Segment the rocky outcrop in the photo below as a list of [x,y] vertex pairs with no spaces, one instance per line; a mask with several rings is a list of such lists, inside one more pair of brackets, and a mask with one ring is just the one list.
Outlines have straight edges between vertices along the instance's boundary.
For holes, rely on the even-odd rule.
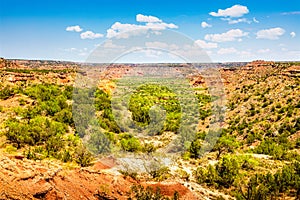
[[160,187],[162,194],[170,196],[174,195],[174,191],[178,191],[181,199],[195,199],[191,191],[179,183],[174,182],[166,183],[155,183],[139,182],[130,178],[125,178],[117,172],[109,171],[110,161],[104,160],[104,163],[98,162],[93,166],[85,168],[80,168],[68,169],[68,167],[57,161],[51,160],[35,161],[26,159],[21,155],[13,156],[0,154],[0,199],[42,199],[51,200],[58,199],[75,200],[80,199],[93,200],[103,199],[112,200],[119,199],[117,200],[128,199],[128,193],[132,185],[136,184],[140,184],[146,187],[150,186],[155,188]]
[[275,66],[275,62],[271,61],[257,60],[255,61],[253,61],[247,64],[246,67],[251,68],[255,67],[268,66]]
[[282,72],[282,75],[285,75],[291,77],[300,77],[300,66],[292,66],[286,69]]
[[7,77],[7,81],[11,82],[24,81],[33,80],[35,79],[34,74],[24,73],[23,73],[7,72],[3,74]]
[[205,84],[205,81],[203,77],[199,75],[199,76],[190,77],[190,82],[193,86],[197,86],[200,85]]
[[0,58],[0,69],[4,69],[9,68],[14,69],[21,68],[21,66],[19,66],[16,62],[2,58]]

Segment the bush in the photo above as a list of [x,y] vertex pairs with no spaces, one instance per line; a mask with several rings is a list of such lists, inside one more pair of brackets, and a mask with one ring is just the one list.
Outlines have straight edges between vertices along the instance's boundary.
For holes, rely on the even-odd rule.
[[[207,181],[207,179],[208,173],[206,169],[202,167],[198,167],[193,173],[193,174],[195,177],[197,181],[197,183],[201,184],[206,182],[210,182],[211,181]],[[210,164],[209,167],[212,167]]]
[[3,100],[7,99],[13,95],[14,95],[14,90],[8,86],[6,86],[0,90],[0,99],[5,99]]
[[224,157],[223,157],[222,161],[218,163],[217,167],[216,165],[216,170],[218,174],[219,178],[218,183],[219,181],[219,185],[223,186],[227,188],[228,188],[232,185],[236,178],[239,173],[240,166],[236,158]]
[[160,188],[158,187],[156,187],[155,191],[153,188],[148,186],[148,187],[145,188],[141,185],[135,185],[131,187],[130,196],[128,199],[129,200],[178,200],[179,198],[179,193],[176,191],[175,191],[173,196],[171,199],[167,197],[162,195],[161,192]]
[[154,180],[158,181],[162,181],[169,178],[171,176],[170,171],[170,169],[166,166],[162,166],[164,167],[161,167],[157,169],[150,171],[150,174]]
[[25,99],[22,98],[18,100],[20,105],[21,106],[27,105],[25,104],[27,103]]
[[143,152],[150,153],[155,152],[156,151],[156,147],[151,143],[145,143],[143,146]]
[[239,200],[272,199],[276,199],[282,196],[282,194],[286,194],[283,196],[296,197],[298,200],[300,196],[300,166],[299,162],[295,162],[295,163],[284,166],[281,170],[279,170],[274,174],[268,173],[264,175],[262,174],[256,174],[250,178],[250,180],[247,185],[243,188],[239,186],[239,191],[236,196]]
[[63,91],[63,95],[68,99],[72,99],[73,89],[74,89],[73,86],[65,86]]
[[19,148],[25,145],[29,145],[31,146],[43,144],[48,141],[50,137],[56,137],[57,142],[61,141],[60,137],[64,134],[67,130],[65,125],[61,123],[53,121],[45,117],[37,116],[29,121],[29,123],[22,122],[15,119],[11,119],[6,122],[6,126],[7,130],[5,133],[7,139],[16,144],[18,148]]
[[121,138],[120,143],[123,150],[131,152],[136,152],[141,150],[142,148],[142,147],[138,139],[129,134],[125,134],[121,135]]
[[264,154],[266,154],[274,157],[274,159],[278,159],[280,160],[284,158],[287,149],[282,145],[281,145],[270,139],[268,139],[263,141],[262,141],[259,146],[257,146],[254,150],[255,153]]
[[74,126],[73,116],[71,110],[66,108],[54,114],[54,118],[53,119],[59,122],[67,124],[71,126]]
[[24,93],[28,96],[34,99],[36,99],[42,102],[43,101],[48,101],[52,99],[52,98],[60,95],[61,94],[61,90],[58,86],[50,84],[40,84],[38,85],[34,85],[25,89]]
[[17,150],[17,148],[12,145],[8,145],[5,147],[5,151],[10,154],[16,152]]
[[6,128],[8,129],[5,133],[5,135],[9,141],[16,144],[18,149],[26,144],[33,145],[34,143],[34,139],[30,136],[28,132],[29,126],[26,124],[21,123],[15,120],[10,120],[6,122]]
[[130,177],[135,180],[138,180],[138,173],[136,172],[131,171],[127,170],[119,170],[120,173],[126,178],[126,177]]
[[[107,93],[100,89],[97,89],[93,92],[94,96],[94,101],[88,103],[94,103],[94,104],[96,111],[101,111],[101,115],[99,116],[98,117],[99,121],[99,125],[104,129],[108,131],[116,133],[120,133],[122,131],[121,130],[116,122],[115,123],[114,117],[112,112],[111,103],[111,96]],[[90,95],[83,98],[83,99],[92,98],[93,95],[92,94],[88,94]],[[81,94],[81,96],[87,95],[88,93],[89,92],[84,92],[87,94]],[[79,94],[80,92],[80,91],[78,92]],[[80,94],[79,95],[76,96],[80,96]]]
[[189,181],[190,177],[188,173],[184,170],[180,169],[179,168],[176,172],[179,176],[180,178],[186,181]]
[[260,176],[258,175],[253,176],[255,177],[251,177],[246,188],[246,192],[245,193],[243,192],[241,187],[239,188],[239,192],[237,192],[236,197],[237,200],[267,200],[267,188],[263,185],[260,184]]
[[190,157],[193,158],[198,158],[200,156],[200,152],[201,146],[202,144],[200,140],[196,140],[192,141],[192,142],[189,148]]
[[179,127],[180,118],[181,118],[180,112],[181,112],[179,101],[177,99],[175,94],[169,89],[167,87],[154,84],[146,84],[139,87],[131,96],[129,103],[129,110],[131,111],[133,120],[137,122],[140,126],[144,126],[149,125],[150,121],[150,111],[151,107],[157,104],[161,106],[165,109],[166,113],[166,118],[163,130],[168,131],[176,132]]
[[233,184],[235,180],[239,174],[240,165],[237,159],[238,158],[230,157],[223,157],[221,161],[220,160],[216,166],[209,165],[207,169],[205,169],[201,167],[197,168],[194,172],[194,175],[196,179],[199,184],[204,183],[208,185],[212,185],[216,187],[223,187],[228,188],[233,185]]
[[77,147],[75,151],[75,159],[76,163],[77,163],[82,167],[86,167],[92,165],[92,163],[94,159],[93,155],[82,145],[81,145]]
[[90,138],[87,143],[87,146],[89,150],[95,154],[101,154],[110,152],[111,148],[111,143],[109,139],[107,137],[101,130],[94,128],[91,131]]

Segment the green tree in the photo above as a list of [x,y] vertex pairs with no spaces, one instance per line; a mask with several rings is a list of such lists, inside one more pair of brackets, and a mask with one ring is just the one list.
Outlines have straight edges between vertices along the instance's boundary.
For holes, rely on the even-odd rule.
[[219,177],[218,180],[219,185],[229,188],[234,182],[239,172],[240,167],[238,162],[236,158],[230,157],[223,157],[221,161],[217,164],[216,169],[217,172]]
[[256,174],[256,175],[250,178],[250,180],[247,185],[245,191],[239,186],[239,191],[236,195],[237,200],[266,200],[268,199],[267,196],[268,191],[267,188],[260,183],[260,176]]
[[98,128],[94,127],[91,131],[90,129],[91,134],[90,138],[87,143],[88,149],[95,154],[99,154],[106,153],[110,152],[111,147],[111,143],[110,141],[104,133]]
[[200,156],[200,152],[201,146],[202,145],[200,140],[197,139],[197,140],[192,141],[189,149],[190,157],[193,158],[198,158]]
[[215,151],[217,151],[217,159],[219,159],[222,153],[225,153],[232,152],[238,147],[238,143],[235,138],[236,137],[224,135],[222,136],[221,136],[215,145],[213,149]]
[[6,123],[7,132],[6,130],[5,135],[6,136],[8,140],[17,145],[17,149],[25,145],[23,144],[28,144],[33,145],[34,143],[34,139],[30,136],[29,131],[29,126],[26,124],[20,123],[19,121],[12,119],[8,120]]

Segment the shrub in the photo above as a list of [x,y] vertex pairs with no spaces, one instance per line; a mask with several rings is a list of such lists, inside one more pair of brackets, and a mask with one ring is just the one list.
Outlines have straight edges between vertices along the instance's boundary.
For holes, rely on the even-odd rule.
[[201,144],[200,140],[196,140],[192,141],[190,146],[189,149],[190,157],[193,158],[198,158],[200,155],[200,151],[202,143]]
[[75,151],[75,159],[76,163],[77,163],[82,167],[86,167],[92,165],[92,163],[94,159],[93,155],[82,145],[81,145],[77,147]]
[[61,93],[61,91],[59,87],[55,85],[49,84],[40,84],[38,85],[34,85],[25,89],[24,93],[28,96],[34,99],[36,99],[40,101],[48,101],[52,99],[52,98],[60,95]]
[[274,159],[283,159],[285,154],[286,154],[286,148],[282,145],[281,145],[270,139],[268,139],[263,141],[262,141],[259,146],[257,146],[254,150],[255,153],[264,154],[270,155],[274,157]]
[[240,167],[238,162],[236,158],[224,157],[223,157],[221,161],[217,164],[216,169],[217,172],[219,177],[218,181],[219,185],[228,188],[232,185],[236,178],[239,173],[239,169]]
[[150,121],[150,111],[151,107],[157,104],[161,106],[165,109],[166,113],[166,118],[164,126],[164,131],[171,131],[176,132],[177,128],[178,129],[181,116],[180,113],[181,111],[179,102],[177,99],[175,94],[169,89],[165,86],[162,86],[154,84],[146,84],[139,87],[131,96],[129,103],[129,109],[132,114],[132,119],[138,123],[139,125],[144,126],[149,125]]
[[23,144],[28,144],[33,145],[34,143],[34,139],[31,137],[30,136],[28,132],[29,126],[26,124],[21,123],[15,120],[11,120],[13,119],[6,121],[6,126],[7,130],[5,133],[5,135],[9,141],[16,144],[18,149],[19,148],[23,146],[25,145]]
[[[27,144],[32,146],[42,144],[47,141],[50,137],[54,137],[63,135],[67,131],[65,125],[61,123],[53,121],[45,117],[37,116],[29,121],[29,123],[25,123],[14,119],[9,119],[6,123],[7,130],[5,134],[8,140],[9,140],[13,143],[16,143],[17,147],[19,148]],[[61,139],[57,138],[55,138],[59,140]]]
[[111,99],[110,99],[111,97],[106,93],[102,90],[98,89],[97,89],[95,93],[95,106],[96,110],[102,110],[111,109]]
[[138,178],[138,173],[136,172],[131,171],[127,170],[119,170],[120,173],[126,178],[126,177],[130,177],[135,180],[139,179]]
[[290,196],[288,197],[293,197],[300,198],[300,166],[299,162],[295,162],[295,163],[284,166],[281,170],[279,170],[274,174],[269,173],[265,174],[256,174],[250,178],[249,183],[243,188],[239,186],[239,191],[236,196],[239,200],[272,199],[277,199],[283,194]]
[[174,194],[172,198],[171,199],[161,194],[161,191],[159,187],[156,187],[156,189],[152,189],[154,188],[147,186],[149,187],[144,188],[144,186],[140,185],[135,185],[131,187],[131,191],[130,191],[128,200],[178,200],[179,198],[179,193],[176,191],[174,191]]
[[145,143],[143,146],[143,152],[150,153],[155,152],[156,151],[156,147],[151,143]]
[[246,187],[246,192],[243,192],[242,188],[240,186],[239,188],[239,192],[237,192],[236,196],[237,200],[267,200],[267,189],[264,185],[260,184],[260,176],[258,175],[254,175],[256,176],[251,177],[249,183],[248,181],[248,185]]
[[16,152],[17,150],[17,148],[12,145],[7,145],[5,148],[5,150],[6,152],[11,154],[12,153]]
[[25,99],[21,98],[20,100],[19,98],[19,104],[22,106],[26,105],[26,103],[27,103]]
[[73,86],[65,86],[63,91],[63,95],[68,99],[72,99],[73,89],[74,89]]
[[98,129],[99,130],[95,129],[91,132],[90,138],[87,143],[88,149],[95,154],[101,154],[110,152],[111,147],[110,141],[103,132]]
[[188,173],[184,170],[180,169],[179,169],[176,171],[180,178],[186,181],[189,181],[190,178]]
[[59,122],[67,124],[71,126],[74,126],[73,116],[71,110],[66,108],[62,110],[58,112],[57,111],[54,115],[54,118],[53,119]]
[[[198,167],[193,173],[193,174],[195,177],[198,183],[201,184],[206,182],[210,182],[208,181],[207,180],[207,174],[208,174],[207,170],[202,167]],[[210,164],[209,167],[212,167]]]
[[14,95],[14,90],[8,86],[6,86],[0,90],[0,99],[5,99],[3,100],[7,99],[13,95]]
[[136,152],[141,150],[142,148],[142,147],[138,139],[129,134],[123,134],[121,137],[120,143],[123,150],[131,152]]
[[223,157],[221,161],[220,160],[216,166],[209,165],[207,169],[205,169],[201,167],[197,168],[193,173],[198,183],[205,183],[208,185],[212,185],[216,187],[223,187],[228,188],[233,185],[233,184],[235,180],[239,174],[240,165],[237,159],[238,158],[230,157]]
[[161,167],[157,169],[150,171],[150,174],[154,180],[158,181],[162,181],[169,178],[171,176],[170,171],[170,169],[166,166],[162,166],[164,167]]

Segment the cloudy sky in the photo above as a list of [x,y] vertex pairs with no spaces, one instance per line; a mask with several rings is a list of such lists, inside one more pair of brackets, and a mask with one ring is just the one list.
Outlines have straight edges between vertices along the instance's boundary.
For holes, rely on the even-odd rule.
[[87,57],[98,45],[127,31],[143,29],[148,30],[174,30],[190,38],[198,45],[203,48],[214,62],[241,61],[249,61],[258,59],[271,60],[300,60],[300,7],[299,0],[253,0],[249,1],[225,0],[187,0],[183,1],[141,0],[109,0],[84,0],[73,1],[42,0],[0,0],[0,57],[10,58],[45,59],[79,61],[85,61]]

